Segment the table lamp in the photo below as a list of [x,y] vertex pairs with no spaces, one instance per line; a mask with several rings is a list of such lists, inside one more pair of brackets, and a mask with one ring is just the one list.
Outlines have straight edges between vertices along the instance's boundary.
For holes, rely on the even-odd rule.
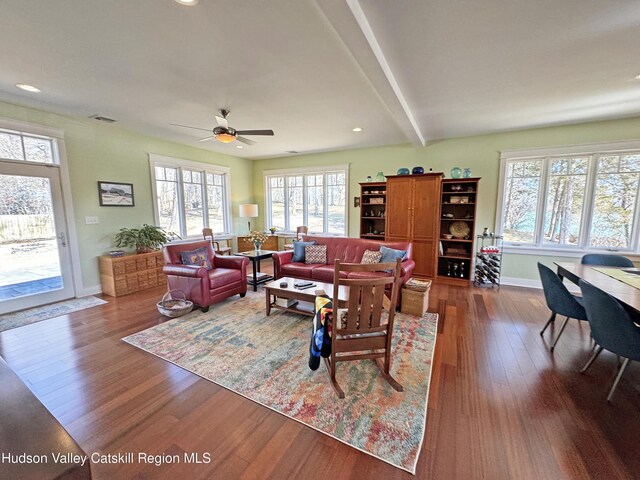
[[[258,217],[258,204],[239,204],[239,216],[242,218],[254,218]],[[248,223],[249,232],[251,232],[250,219]]]

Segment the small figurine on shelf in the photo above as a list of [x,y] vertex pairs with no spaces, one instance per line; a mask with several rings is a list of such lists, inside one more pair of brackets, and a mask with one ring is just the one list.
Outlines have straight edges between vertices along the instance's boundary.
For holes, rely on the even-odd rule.
[[484,227],[482,235],[485,237],[489,236],[489,227]]

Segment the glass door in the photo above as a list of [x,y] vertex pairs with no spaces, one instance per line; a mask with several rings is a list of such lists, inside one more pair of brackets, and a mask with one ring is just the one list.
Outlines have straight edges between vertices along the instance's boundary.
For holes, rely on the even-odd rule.
[[65,219],[59,167],[24,163],[0,162],[0,314],[67,299],[74,296],[67,229]]

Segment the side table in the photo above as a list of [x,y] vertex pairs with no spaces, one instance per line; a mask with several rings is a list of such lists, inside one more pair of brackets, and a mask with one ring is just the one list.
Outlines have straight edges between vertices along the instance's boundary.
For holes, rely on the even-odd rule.
[[271,258],[273,253],[277,253],[277,251],[269,250],[251,250],[253,251],[240,252],[235,254],[249,258],[252,263],[253,272],[251,276],[248,276],[247,283],[253,287],[253,292],[257,291],[257,285],[273,280],[274,277],[265,273],[260,273],[260,261],[263,259]]

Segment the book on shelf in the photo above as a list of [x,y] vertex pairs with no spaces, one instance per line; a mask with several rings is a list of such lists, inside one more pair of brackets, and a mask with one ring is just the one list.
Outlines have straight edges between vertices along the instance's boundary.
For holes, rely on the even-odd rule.
[[294,299],[283,298],[278,296],[275,300],[275,305],[286,308],[292,307],[298,303],[298,301]]

